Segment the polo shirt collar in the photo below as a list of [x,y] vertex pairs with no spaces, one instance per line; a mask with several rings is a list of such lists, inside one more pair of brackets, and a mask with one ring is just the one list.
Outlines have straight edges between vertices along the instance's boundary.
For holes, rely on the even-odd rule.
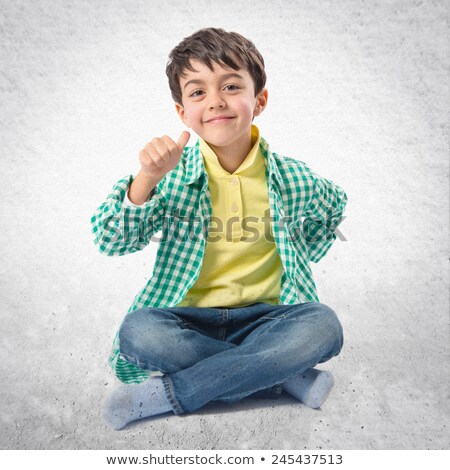
[[[207,179],[208,177],[205,167],[201,150],[201,141],[204,139],[198,138],[196,142],[193,146],[186,149],[183,182],[184,185],[189,185],[197,181],[202,175]],[[261,136],[260,136],[258,128],[254,125],[252,125],[252,134],[254,132],[253,128],[255,128],[258,134],[259,149],[264,157],[266,167],[268,167],[270,177],[276,180],[279,184],[283,186],[283,180],[279,172],[277,162],[274,155],[270,151],[267,141]],[[245,163],[255,148],[258,149],[255,142],[254,146],[244,162]],[[252,158],[255,159],[256,151]]]
[[[202,139],[200,139],[200,150],[203,155],[205,167],[208,169],[208,173],[211,173],[217,176],[220,175],[231,175],[228,171],[224,169],[220,163],[216,154],[210,146]],[[248,169],[256,164],[259,151],[260,134],[258,128],[254,125],[251,126],[251,141],[252,147],[246,157],[241,164],[235,171],[233,174],[239,174]],[[262,158],[260,154],[258,158]]]

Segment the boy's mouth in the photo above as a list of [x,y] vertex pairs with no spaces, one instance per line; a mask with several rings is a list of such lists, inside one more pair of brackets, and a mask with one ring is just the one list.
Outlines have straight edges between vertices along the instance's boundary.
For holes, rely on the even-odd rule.
[[221,123],[229,121],[233,119],[234,119],[234,117],[221,115],[223,116],[217,116],[205,122],[208,123]]

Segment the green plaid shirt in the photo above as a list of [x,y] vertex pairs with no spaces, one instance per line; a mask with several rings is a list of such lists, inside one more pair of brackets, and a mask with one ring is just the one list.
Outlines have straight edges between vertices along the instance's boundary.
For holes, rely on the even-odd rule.
[[[94,241],[100,252],[110,256],[118,256],[142,250],[152,241],[159,242],[156,260],[151,278],[135,298],[128,312],[147,307],[172,307],[180,303],[199,275],[202,264],[212,211],[207,177],[198,141],[193,147],[186,147],[176,168],[166,174],[154,189],[150,199],[141,206],[123,205],[123,199],[134,177],[130,175],[118,181],[105,201],[100,205],[91,218]],[[271,152],[266,141],[261,137],[260,146],[265,162],[271,221],[271,230],[284,268],[281,283],[279,303],[286,304],[319,301],[309,262],[318,262],[327,252],[336,238],[336,229],[343,218],[347,197],[343,189],[332,182],[316,174],[303,162]],[[120,357],[118,335],[117,331],[108,362],[119,379],[126,383],[140,383],[156,373],[144,371]]]

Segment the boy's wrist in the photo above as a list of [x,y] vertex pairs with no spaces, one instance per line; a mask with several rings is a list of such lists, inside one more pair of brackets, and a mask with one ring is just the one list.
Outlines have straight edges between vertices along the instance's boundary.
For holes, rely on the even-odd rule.
[[128,197],[131,202],[136,205],[141,205],[145,202],[149,200],[151,193],[158,183],[160,179],[145,174],[141,170],[133,179],[128,189]]
[[160,182],[161,178],[156,178],[152,175],[149,175],[147,174],[141,169],[136,176],[135,179],[138,178],[142,181],[151,185],[155,186]]

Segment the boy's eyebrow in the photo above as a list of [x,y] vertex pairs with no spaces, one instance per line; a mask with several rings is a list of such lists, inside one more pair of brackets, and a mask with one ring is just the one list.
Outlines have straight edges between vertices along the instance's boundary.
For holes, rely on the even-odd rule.
[[[244,80],[244,77],[239,74],[235,73],[229,73],[221,76],[221,79],[236,78],[238,78]],[[196,83],[200,84],[205,83],[203,80],[198,79],[194,79],[189,81],[184,85],[183,89],[185,89],[189,84]]]

